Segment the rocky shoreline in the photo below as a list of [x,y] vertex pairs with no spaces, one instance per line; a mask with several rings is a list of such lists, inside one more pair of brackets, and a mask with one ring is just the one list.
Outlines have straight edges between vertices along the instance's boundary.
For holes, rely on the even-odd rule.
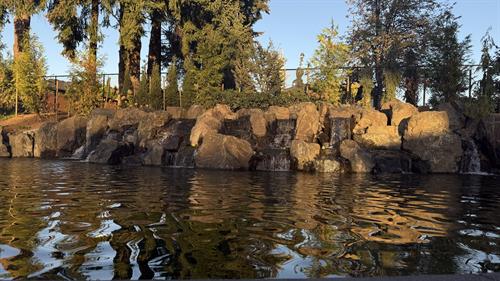
[[456,105],[444,104],[436,111],[420,111],[412,105],[397,101],[385,103],[381,111],[351,106],[335,107],[329,104],[302,103],[289,107],[271,107],[264,111],[260,109],[242,109],[234,113],[228,106],[222,105],[206,110],[199,106],[193,106],[187,110],[173,107],[164,111],[148,112],[135,108],[129,108],[116,110],[96,109],[88,117],[74,116],[59,122],[45,122],[37,130],[23,130],[11,131],[1,128],[0,157],[32,157],[46,159],[85,159],[90,163],[156,166],[236,170],[329,172],[334,173],[497,173],[500,167],[500,115],[494,114],[482,120],[471,120],[462,115]]

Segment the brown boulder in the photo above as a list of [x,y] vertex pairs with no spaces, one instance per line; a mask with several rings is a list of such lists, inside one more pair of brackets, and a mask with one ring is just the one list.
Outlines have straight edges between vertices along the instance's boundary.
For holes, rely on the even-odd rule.
[[399,126],[403,122],[408,120],[409,118],[418,113],[418,109],[414,106],[408,103],[405,103],[398,100],[394,100],[387,102],[382,105],[382,111],[386,113],[389,120],[390,125],[395,126]]
[[353,138],[357,142],[362,146],[369,149],[375,149],[398,150],[401,148],[401,137],[398,132],[398,128],[394,126],[371,126],[366,129],[366,133],[360,134],[355,134]]
[[62,121],[57,124],[57,157],[71,157],[76,150],[85,144],[86,139],[86,135],[87,119],[83,117],[79,116],[73,116]]
[[368,173],[372,172],[372,171],[375,166],[375,164],[370,154],[365,150],[358,145],[355,141],[349,140],[343,140],[340,145],[340,155],[349,161],[351,167],[351,171],[355,173]]
[[233,170],[248,169],[250,160],[254,154],[251,146],[247,141],[239,139],[235,137],[211,133],[203,137],[203,142],[199,148],[195,156],[195,161],[196,167],[203,168]]
[[139,146],[144,147],[147,141],[154,138],[157,134],[158,130],[167,125],[171,119],[171,115],[165,111],[156,111],[146,115],[145,118],[140,121],[137,131],[138,135]]
[[26,131],[22,132],[18,132],[10,133],[8,137],[9,137],[9,142],[11,149],[11,156],[14,158],[24,157],[29,158],[34,156],[33,150],[34,148],[34,137],[32,131]]
[[258,137],[262,137],[266,136],[267,130],[267,121],[265,117],[264,112],[260,109],[242,109],[237,112],[238,118],[243,118],[241,117],[249,116],[249,120],[251,125],[252,131],[253,134]]
[[113,117],[103,114],[96,114],[92,115],[87,123],[86,131],[85,154],[89,153],[96,148],[99,143],[105,134],[108,128],[108,124],[109,118]]
[[314,170],[314,161],[320,154],[321,148],[319,144],[315,143],[308,143],[304,141],[300,140],[294,140],[291,145],[290,152],[291,157],[296,160],[296,169],[302,171],[309,171]]
[[183,118],[184,114],[184,109],[180,107],[167,107],[166,109],[166,113],[168,113],[171,117],[173,119],[179,119]]
[[155,143],[148,145],[148,150],[145,155],[143,159],[143,165],[150,166],[158,166],[162,165],[164,150],[163,146],[157,143]]
[[267,113],[273,115],[274,115],[274,120],[286,120],[290,119],[290,111],[288,108],[284,107],[274,106],[270,106],[266,112]]
[[57,123],[53,122],[46,122],[41,125],[34,133],[34,157],[41,158],[55,158],[57,155]]
[[449,131],[449,124],[448,113],[441,111],[427,111],[425,112],[421,112],[413,116],[409,119],[407,127],[404,133],[404,138],[407,139],[416,138],[420,138],[428,136],[436,136],[444,134]]
[[355,126],[353,130],[353,134],[361,134],[365,133],[368,127],[375,126],[387,126],[387,116],[383,113],[379,111],[372,109],[364,109],[359,112],[360,113],[355,115]]
[[185,119],[195,119],[205,112],[205,110],[202,106],[198,105],[193,105],[191,106],[190,106],[186,113]]
[[318,133],[320,126],[320,116],[315,104],[311,103],[301,103],[298,110],[297,117],[295,136],[295,140],[302,140],[308,142],[312,142]]
[[119,132],[123,131],[129,127],[137,127],[140,122],[147,114],[147,113],[139,109],[134,107],[122,109],[117,110],[113,117],[109,120],[108,125],[110,130],[115,131],[119,131]]

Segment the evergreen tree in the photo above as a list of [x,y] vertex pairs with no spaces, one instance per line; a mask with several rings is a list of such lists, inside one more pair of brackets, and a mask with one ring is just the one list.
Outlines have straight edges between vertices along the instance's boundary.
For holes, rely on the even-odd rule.
[[152,73],[149,85],[149,102],[152,108],[156,110],[160,110],[164,108],[163,95],[163,93],[161,85],[161,78],[160,71],[158,71],[159,65],[155,64],[153,68],[153,73]]
[[428,39],[430,48],[427,57],[427,63],[429,66],[427,77],[429,78],[430,88],[432,89],[431,104],[436,105],[443,101],[446,102],[456,100],[461,92],[467,89],[467,72],[463,65],[467,62],[471,47],[470,42],[470,36],[467,36],[463,41],[459,41],[458,36],[460,26],[457,19],[451,12],[447,10],[437,18]]
[[374,104],[376,108],[380,108],[386,86],[383,81],[388,81],[386,77],[398,77],[394,74],[386,75],[385,72],[395,72],[395,65],[400,65],[406,49],[422,44],[419,40],[429,27],[433,17],[440,7],[436,0],[403,0],[399,1],[385,0],[347,0],[351,6],[350,13],[353,17],[349,38],[353,53],[356,58],[356,63],[365,65],[373,69],[373,76],[375,77]]
[[176,63],[177,63],[176,59],[174,59],[168,69],[167,78],[166,77],[167,85],[165,91],[166,105],[169,106],[180,106],[179,91],[178,80],[178,76]]
[[280,94],[285,85],[285,78],[282,71],[285,65],[285,60],[280,52],[274,48],[273,42],[272,44],[271,40],[266,48],[257,43],[255,49],[255,53],[253,59],[252,59],[255,66],[252,75],[255,82],[257,91],[267,95],[276,96]]
[[197,88],[196,84],[195,71],[194,67],[191,62],[189,58],[184,61],[184,74],[182,88],[182,103],[183,107],[189,107],[192,105],[197,104]]
[[145,67],[144,66],[143,71],[141,77],[140,84],[137,92],[134,96],[134,105],[140,107],[144,106],[149,105],[149,78],[146,71]]

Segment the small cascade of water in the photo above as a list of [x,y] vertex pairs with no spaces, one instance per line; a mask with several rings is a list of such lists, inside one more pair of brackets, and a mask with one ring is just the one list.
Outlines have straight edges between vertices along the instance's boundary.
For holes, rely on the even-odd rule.
[[257,163],[255,169],[259,171],[290,171],[291,167],[291,160],[288,149],[267,149],[261,152],[261,155],[258,156]]
[[468,140],[465,144],[464,154],[463,155],[461,163],[461,168],[460,172],[464,174],[477,174],[481,173],[481,161],[477,145],[475,143],[473,140]]

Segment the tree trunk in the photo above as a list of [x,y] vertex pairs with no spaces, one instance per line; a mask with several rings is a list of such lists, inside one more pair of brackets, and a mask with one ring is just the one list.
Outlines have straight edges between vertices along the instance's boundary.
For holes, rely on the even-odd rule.
[[14,43],[13,48],[14,58],[18,57],[19,53],[23,51],[23,47],[24,39],[25,38],[28,33],[29,35],[31,17],[29,16],[15,16],[14,21]]
[[90,40],[89,45],[89,54],[91,58],[94,62],[97,60],[97,54],[99,35],[98,36],[99,22],[99,0],[92,0],[91,7],[91,21],[89,35]]
[[133,39],[133,47],[128,53],[128,63],[130,72],[130,76],[132,84],[134,91],[133,89],[134,94],[137,92],[140,86],[141,59],[141,50],[142,46],[141,37],[140,35]]
[[147,73],[148,77],[151,77],[154,65],[157,64],[160,70],[162,65],[161,50],[161,25],[162,21],[161,17],[161,13],[155,10],[151,14],[151,32],[149,46],[148,62],[147,69]]
[[[382,65],[383,61],[382,56],[382,52],[381,48],[384,46],[377,46],[374,51],[375,55],[375,73],[376,85],[374,89],[374,93],[373,100],[374,106],[377,110],[381,109],[381,104],[383,92],[383,67]],[[376,37],[380,36],[382,32],[382,24],[380,16],[381,15],[380,0],[375,0],[374,2],[375,8],[374,6],[375,18],[375,29]]]
[[[118,77],[118,82],[119,92],[123,94],[127,94],[123,92],[123,85],[125,77],[126,63],[126,59],[127,53],[124,46],[122,41],[120,37],[119,50],[119,55],[118,72],[119,70]],[[122,36],[121,32],[122,30],[121,23],[123,22],[124,10],[124,5],[120,4],[119,14],[120,32],[120,36]]]

